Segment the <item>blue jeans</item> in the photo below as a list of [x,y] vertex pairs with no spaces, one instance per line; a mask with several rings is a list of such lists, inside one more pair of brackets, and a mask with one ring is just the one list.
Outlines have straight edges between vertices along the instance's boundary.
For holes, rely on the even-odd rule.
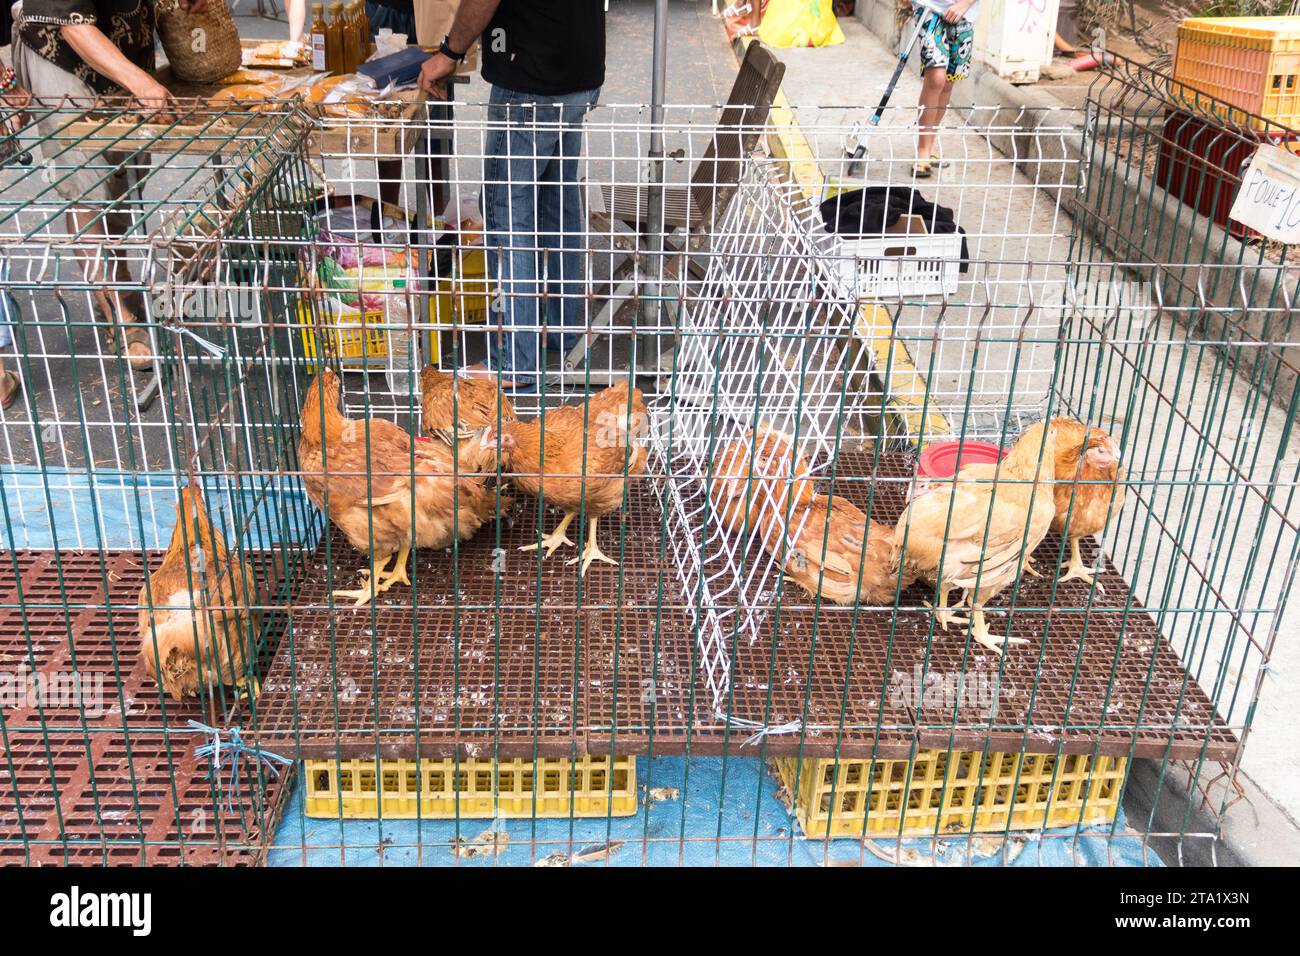
[[[585,285],[583,243],[585,232],[579,178],[583,118],[597,103],[599,89],[558,96],[523,94],[493,86],[489,102],[489,127],[484,168],[484,207],[489,274],[504,293],[500,300],[507,332],[492,348],[493,364],[522,387],[534,386],[541,350],[541,327],[544,321],[548,331],[547,349],[569,349],[577,342],[577,333],[561,336],[559,329],[583,327]],[[544,291],[547,296],[546,315],[540,317],[539,302]]]

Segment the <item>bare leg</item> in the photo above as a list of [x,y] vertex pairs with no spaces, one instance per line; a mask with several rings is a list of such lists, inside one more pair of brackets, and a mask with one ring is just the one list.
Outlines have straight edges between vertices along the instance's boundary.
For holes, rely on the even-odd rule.
[[[567,528],[575,516],[573,512],[567,512],[554,530],[540,542],[541,547],[545,548],[545,557],[550,557],[556,549],[562,545],[574,546],[574,542],[567,537]],[[537,550],[540,544],[534,543],[519,548],[518,550],[523,551]]]
[[[286,0],[286,11],[289,29],[288,39],[292,42],[303,42],[303,36],[306,19],[307,5],[306,0]],[[367,42],[370,37],[366,37]]]
[[952,84],[947,81],[945,69],[939,67],[931,67],[924,71],[922,87],[918,105],[922,108],[920,113],[917,152],[918,172],[921,165],[928,168],[930,158],[935,150],[938,129],[941,124],[951,92]]
[[94,239],[107,239],[103,218],[96,220],[94,211],[81,207],[71,207],[66,216],[69,233],[79,235],[90,242],[92,252],[79,254],[83,275],[88,283],[98,287],[94,293],[102,321],[114,323],[113,334],[117,337],[129,362],[137,369],[148,369],[152,362],[152,349],[149,343],[147,330],[139,323],[143,317],[132,315],[125,305],[123,291],[115,286],[130,284],[131,278],[125,259],[105,250],[104,244],[95,244]]
[[[1064,567],[1065,573],[1058,580],[1063,581],[1074,579],[1078,579],[1090,585],[1094,583],[1095,575],[1082,558],[1080,546],[1078,538],[1071,538],[1071,558]],[[1098,581],[1096,585],[1098,591],[1104,591],[1103,587]]]
[[937,118],[934,124],[933,141],[929,153],[922,157],[937,160],[941,159],[941,151],[938,139],[938,131],[950,102],[955,84],[947,80],[945,75],[943,86],[939,96],[938,102],[935,107]]
[[619,563],[608,557],[601,551],[597,543],[597,533],[598,517],[592,517],[589,523],[590,530],[587,544],[580,558],[571,559],[567,564],[573,564],[581,560],[581,575],[585,576],[587,570],[592,562],[598,560],[615,565]]

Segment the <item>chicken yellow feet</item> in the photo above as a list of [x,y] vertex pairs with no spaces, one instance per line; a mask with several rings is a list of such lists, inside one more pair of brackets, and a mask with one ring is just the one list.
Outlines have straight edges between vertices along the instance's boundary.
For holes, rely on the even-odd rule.
[[1104,592],[1104,587],[1100,582],[1096,582],[1094,573],[1083,560],[1078,539],[1071,539],[1071,558],[1061,569],[1066,572],[1059,577],[1060,582],[1075,579],[1081,580],[1088,585],[1096,584],[1098,593]]
[[[384,592],[396,582],[393,576],[384,577],[385,569],[392,555],[381,557],[372,557],[371,569],[361,571],[362,587],[355,589],[337,589],[332,592],[334,596],[352,599],[357,607],[368,604],[374,595]],[[402,552],[402,560],[404,564],[406,552]],[[373,578],[374,585],[373,592],[370,585]],[[401,576],[406,576],[403,568]]]
[[1032,555],[1027,555],[1022,564],[1022,573],[1035,577],[1041,577],[1041,573],[1034,567]]
[[971,638],[1000,657],[1006,644],[1024,644],[1029,642],[1023,638],[993,636],[989,631],[982,608],[975,608],[971,616]]
[[389,569],[388,576],[383,583],[385,591],[396,583],[410,586],[406,568],[410,552],[410,548],[403,548],[398,553],[394,565]]
[[[574,542],[567,537],[567,528],[574,518],[574,513],[566,513],[560,522],[552,532],[541,540],[540,546],[545,549],[545,557],[550,557],[561,545],[575,546]],[[539,546],[538,542],[523,546],[517,550],[524,551],[538,550]]]
[[587,544],[579,558],[572,559],[566,563],[570,565],[581,562],[581,569],[580,576],[584,576],[592,562],[599,560],[617,566],[619,562],[608,557],[602,552],[597,543],[597,532],[598,518],[592,518],[589,523],[590,530]]
[[238,688],[237,700],[252,701],[260,694],[260,680],[255,675]]
[[936,621],[946,633],[950,624],[954,624],[964,626],[970,622],[969,618],[953,613],[948,606],[948,590],[940,593],[939,603],[937,608],[928,601],[923,602],[924,606],[932,610]]

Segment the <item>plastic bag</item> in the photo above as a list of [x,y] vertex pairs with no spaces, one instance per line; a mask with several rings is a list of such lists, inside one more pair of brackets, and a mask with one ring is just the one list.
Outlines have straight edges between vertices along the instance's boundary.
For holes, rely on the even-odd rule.
[[844,36],[833,13],[831,0],[768,0],[759,29],[759,37],[764,43],[774,47],[815,47],[835,45],[844,42]]

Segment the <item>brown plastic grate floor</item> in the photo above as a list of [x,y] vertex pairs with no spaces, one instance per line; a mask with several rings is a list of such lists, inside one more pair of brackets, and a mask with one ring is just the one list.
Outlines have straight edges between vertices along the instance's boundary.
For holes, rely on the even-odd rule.
[[[411,579],[416,590],[396,586],[370,607],[354,608],[346,598],[331,607],[329,591],[354,586],[366,559],[336,530],[309,560],[290,626],[260,698],[262,739],[270,747],[300,742],[303,756],[313,758],[388,756],[413,758],[417,733],[423,756],[471,759],[496,753],[505,758],[562,757],[583,752],[588,704],[585,641],[579,636],[589,610],[656,605],[661,592],[680,607],[680,591],[673,570],[658,557],[662,512],[651,482],[641,482],[629,496],[629,507],[601,522],[599,539],[606,554],[623,560],[620,568],[598,563],[580,580],[577,566],[565,563],[578,552],[566,546],[540,564],[536,553],[517,549],[538,539],[536,499],[519,500],[500,523],[487,526],[460,547],[457,561],[450,550],[417,552]],[[557,524],[559,513],[548,511],[542,520],[546,532]],[[569,538],[579,541],[579,529],[570,525]]]
[[[231,802],[208,780],[208,762],[194,753],[207,740],[187,728],[187,721],[212,722],[196,700],[177,702],[163,698],[140,661],[136,606],[144,575],[139,552],[31,551],[16,554],[24,611],[12,573],[14,554],[0,551],[5,584],[0,586],[0,672],[36,676],[48,688],[50,675],[67,675],[75,665],[89,692],[84,724],[77,705],[44,708],[46,731],[30,694],[11,697],[4,703],[4,737],[0,739],[0,865],[35,865],[68,863],[138,865],[199,864],[256,865],[291,789],[291,772],[261,779],[246,765],[237,798]],[[270,562],[256,554],[251,561],[260,570]],[[266,632],[278,640],[274,620]]]
[[[329,605],[329,587],[351,587],[364,560],[337,532],[329,539],[336,573],[331,584],[324,542],[309,561],[292,622],[259,700],[265,744],[283,747],[298,739],[305,757],[412,757],[417,733],[423,756],[500,757],[565,756],[573,753],[715,753],[900,758],[918,747],[1075,753],[1229,759],[1238,743],[1140,605],[1127,608],[1129,589],[1110,566],[1101,577],[1105,590],[1085,613],[1089,589],[1076,580],[1059,586],[1055,611],[1046,609],[1051,581],[1026,577],[1018,594],[1010,633],[1031,639],[999,660],[975,644],[963,669],[964,633],[931,631],[928,611],[862,611],[813,603],[792,584],[765,618],[755,641],[731,640],[732,692],[724,708],[735,717],[770,727],[801,720],[804,732],[765,736],[761,749],[748,741],[752,731],[718,721],[702,681],[695,633],[675,571],[662,544],[664,522],[655,482],[641,482],[621,514],[601,524],[600,546],[613,557],[623,548],[621,569],[596,563],[580,585],[566,547],[538,566],[536,555],[514,549],[536,539],[535,501],[518,502],[500,528],[505,561],[498,576],[492,569],[497,530],[490,525],[459,549],[459,609],[452,599],[452,552],[421,553],[415,565],[418,611],[409,588],[398,586],[380,598],[374,611]],[[882,456],[872,483],[853,479],[873,474],[870,454],[842,453],[835,490],[865,508],[874,483],[873,517],[892,522],[901,510],[912,465],[903,455]],[[923,665],[930,682],[965,674],[957,711],[935,705],[935,696],[907,692],[906,681],[922,684]],[[1052,568],[1060,540],[1048,539],[1036,553],[1039,569]],[[931,596],[920,585],[904,593],[902,604],[917,607]],[[1007,614],[990,614],[992,628],[1007,627]],[[996,693],[996,718],[989,718],[991,694]],[[559,516],[546,514],[548,531]]]

